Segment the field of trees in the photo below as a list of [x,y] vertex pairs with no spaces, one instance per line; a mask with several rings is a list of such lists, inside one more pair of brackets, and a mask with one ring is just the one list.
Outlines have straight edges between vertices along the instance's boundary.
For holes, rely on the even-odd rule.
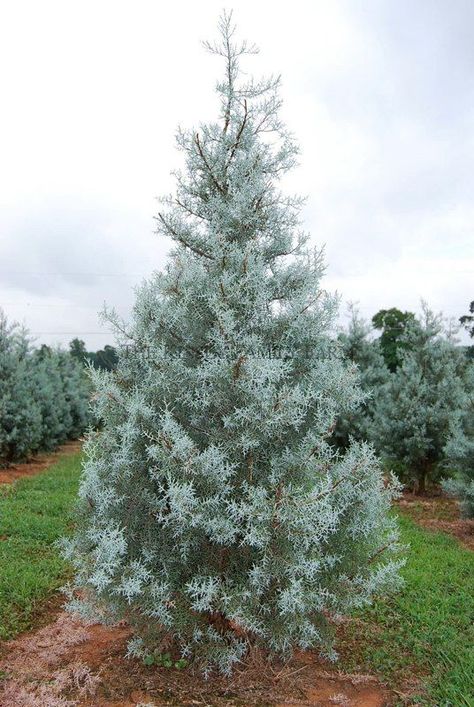
[[[280,119],[279,78],[251,79],[240,68],[241,58],[256,49],[236,39],[231,14],[222,14],[217,41],[204,46],[223,63],[223,78],[216,86],[221,108],[216,121],[177,134],[185,168],[176,174],[176,194],[163,198],[157,231],[174,242],[167,267],[140,285],[129,322],[105,312],[116,336],[114,345],[92,353],[78,337],[66,349],[36,346],[25,329],[0,317],[0,704],[4,707],[149,707],[163,705],[425,705],[469,707],[474,704],[474,534],[474,348],[459,345],[457,327],[423,305],[421,315],[393,308],[377,311],[367,323],[353,306],[345,330],[338,327],[338,299],[323,288],[324,262],[300,227],[303,199],[281,192],[280,179],[295,166],[299,147]],[[42,455],[85,435],[85,442],[41,463]],[[459,315],[459,324],[474,336],[474,305]]]

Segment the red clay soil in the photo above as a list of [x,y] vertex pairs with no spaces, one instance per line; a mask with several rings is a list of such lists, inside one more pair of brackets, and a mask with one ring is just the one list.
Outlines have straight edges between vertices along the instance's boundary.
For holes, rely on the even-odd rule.
[[86,626],[62,611],[46,626],[4,644],[0,657],[0,706],[5,707],[132,707],[148,705],[182,707],[194,705],[239,706],[269,706],[288,707],[296,705],[327,707],[381,707],[395,704],[394,696],[372,676],[337,673],[312,652],[299,652],[288,664],[268,663],[261,653],[255,652],[237,668],[231,678],[213,677],[206,680],[188,668],[183,670],[145,667],[140,660],[124,658],[129,631],[126,626],[105,627],[98,625]]
[[434,531],[441,531],[456,537],[464,547],[474,551],[474,519],[464,519],[460,517],[459,506],[456,501],[439,492],[429,496],[419,496],[409,493],[405,493],[397,504],[400,510],[408,515],[421,525]]
[[80,451],[82,445],[81,441],[76,440],[67,442],[59,447],[56,451],[48,453],[42,453],[37,455],[27,462],[23,463],[14,464],[4,468],[0,468],[0,484],[5,483],[11,483],[17,479],[26,476],[31,476],[41,472],[56,462],[62,457]]

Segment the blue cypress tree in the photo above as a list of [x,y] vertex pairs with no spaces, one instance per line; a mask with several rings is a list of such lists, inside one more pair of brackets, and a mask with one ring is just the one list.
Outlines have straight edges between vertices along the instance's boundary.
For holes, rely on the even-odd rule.
[[9,325],[4,313],[0,310],[0,465],[6,465],[13,461],[17,461],[25,458],[41,446],[41,413],[40,408],[33,396],[30,360],[30,343],[26,332],[16,324]]
[[465,517],[474,518],[474,363],[469,362],[464,377],[464,399],[455,418],[452,422],[449,436],[444,451],[446,468],[452,473],[453,477],[444,481],[443,486],[446,491],[459,499],[462,513]]
[[175,242],[168,265],[139,288],[130,325],[109,313],[118,333],[118,364],[115,372],[93,372],[101,430],[89,437],[80,497],[78,530],[65,549],[75,565],[80,600],[72,600],[71,608],[105,620],[127,619],[137,634],[129,649],[136,655],[174,640],[184,656],[191,656],[207,670],[214,666],[227,673],[253,642],[273,652],[288,655],[294,647],[318,646],[330,654],[332,643],[331,617],[371,600],[372,594],[392,589],[398,584],[397,530],[387,513],[398,485],[385,482],[375,456],[365,443],[352,444],[344,454],[337,454],[329,442],[337,416],[351,409],[360,398],[354,371],[347,366],[330,334],[337,301],[322,289],[323,262],[320,253],[312,251],[300,224],[301,198],[281,193],[280,178],[296,164],[298,148],[280,118],[279,78],[250,80],[239,70],[242,57],[256,49],[236,40],[230,16],[220,21],[220,40],[206,47],[224,61],[224,76],[217,86],[221,109],[218,121],[177,133],[177,143],[185,159],[185,170],[176,174],[176,194],[163,199],[163,209],[157,217],[158,231]]
[[390,376],[389,380],[377,390],[370,436],[379,453],[391,464],[395,465],[403,479],[421,493],[425,492],[428,483],[439,481],[445,472],[445,448],[451,433],[452,426],[458,418],[465,399],[464,378],[467,361],[463,352],[446,329],[442,317],[434,315],[425,305],[423,316],[410,323],[402,341],[407,345],[400,349],[400,365]]

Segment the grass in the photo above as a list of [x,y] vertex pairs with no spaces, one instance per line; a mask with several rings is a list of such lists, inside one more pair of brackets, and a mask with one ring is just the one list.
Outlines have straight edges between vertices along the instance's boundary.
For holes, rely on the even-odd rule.
[[[363,670],[378,674],[394,687],[400,686],[411,676],[419,677],[421,684],[419,694],[411,703],[444,707],[472,707],[474,703],[474,553],[461,547],[455,539],[441,532],[432,532],[419,527],[409,517],[401,516],[402,541],[410,544],[408,563],[404,570],[405,589],[389,600],[377,602],[359,615],[360,622],[350,625],[345,639],[351,651],[344,650],[344,668]],[[53,543],[70,528],[70,515],[76,493],[80,471],[80,453],[63,458],[48,470],[35,476],[20,480],[12,486],[0,486],[0,639],[9,638],[33,625],[40,609],[67,577],[69,570]]]
[[70,524],[70,512],[76,495],[80,470],[80,453],[64,457],[46,471],[35,476],[22,478],[11,485],[0,485],[0,639],[7,639],[32,626],[42,604],[63,584],[69,571],[67,566],[60,556],[54,544],[57,539],[66,533]]
[[399,685],[412,676],[419,676],[423,689],[413,698],[414,704],[435,705],[441,707],[474,707],[474,553],[461,547],[455,539],[441,532],[432,532],[419,527],[409,518],[402,516],[400,520],[403,540],[411,545],[408,560],[404,571],[405,589],[388,601],[381,601],[359,615],[363,622],[353,627],[351,645],[357,640],[352,656],[353,666],[378,673],[392,685]]

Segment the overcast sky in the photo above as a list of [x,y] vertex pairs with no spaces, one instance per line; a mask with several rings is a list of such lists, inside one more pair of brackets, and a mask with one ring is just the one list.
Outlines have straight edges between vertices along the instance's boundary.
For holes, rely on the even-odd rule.
[[[215,25],[223,4],[215,1],[103,0],[5,0],[0,6],[0,303],[9,317],[23,322],[45,343],[63,342],[79,335],[92,350],[112,340],[96,318],[105,301],[126,316],[133,301],[133,287],[155,269],[163,267],[170,244],[153,234],[156,197],[174,190],[170,172],[179,162],[173,141],[177,124],[190,127],[216,116],[214,86],[222,70],[219,60],[206,54],[199,41],[215,37]],[[356,300],[367,318],[384,306],[419,310],[420,299],[456,318],[466,312],[474,293],[474,0],[293,0],[289,3],[238,1],[232,6],[241,35],[259,44],[261,55],[246,60],[245,71],[282,73],[285,120],[302,145],[301,165],[292,177],[291,188],[309,195],[303,219],[316,245],[325,245],[328,266],[325,287],[340,292],[342,303]]]

